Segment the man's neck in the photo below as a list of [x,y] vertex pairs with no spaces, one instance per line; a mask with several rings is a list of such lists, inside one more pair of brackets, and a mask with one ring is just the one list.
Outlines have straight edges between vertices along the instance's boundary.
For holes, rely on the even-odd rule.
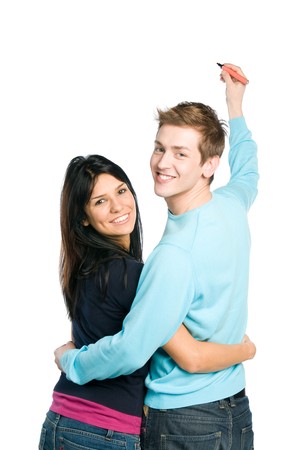
[[204,187],[201,191],[193,192],[182,193],[165,199],[169,210],[173,215],[180,215],[186,212],[199,207],[209,202],[212,198],[212,194],[210,190],[210,185]]

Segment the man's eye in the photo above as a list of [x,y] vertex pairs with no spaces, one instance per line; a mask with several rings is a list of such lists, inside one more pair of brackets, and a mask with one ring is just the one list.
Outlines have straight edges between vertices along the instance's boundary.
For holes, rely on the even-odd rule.
[[154,152],[157,153],[163,153],[164,152],[164,148],[160,147],[158,147],[154,149]]

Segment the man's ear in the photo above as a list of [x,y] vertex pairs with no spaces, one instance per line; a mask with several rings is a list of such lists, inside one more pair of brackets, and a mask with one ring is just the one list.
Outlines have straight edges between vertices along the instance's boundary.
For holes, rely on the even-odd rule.
[[214,175],[215,172],[219,165],[220,161],[220,157],[217,155],[214,156],[209,158],[208,159],[204,164],[203,167],[203,175],[205,178],[209,178]]

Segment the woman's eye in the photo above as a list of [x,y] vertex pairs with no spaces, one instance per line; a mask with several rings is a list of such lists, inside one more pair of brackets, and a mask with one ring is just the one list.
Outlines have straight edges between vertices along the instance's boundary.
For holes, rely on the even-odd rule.
[[123,194],[127,191],[125,190],[127,189],[123,188],[119,190],[119,194]]
[[100,199],[96,201],[95,205],[99,205],[104,203],[106,201],[104,199]]

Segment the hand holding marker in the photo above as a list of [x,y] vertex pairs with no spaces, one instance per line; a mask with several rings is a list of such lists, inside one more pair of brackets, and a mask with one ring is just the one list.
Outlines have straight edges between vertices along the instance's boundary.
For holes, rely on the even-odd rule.
[[234,70],[223,64],[217,63],[218,66],[222,68],[222,70],[226,71],[228,73],[234,78],[244,84],[248,84],[249,82],[249,80]]

